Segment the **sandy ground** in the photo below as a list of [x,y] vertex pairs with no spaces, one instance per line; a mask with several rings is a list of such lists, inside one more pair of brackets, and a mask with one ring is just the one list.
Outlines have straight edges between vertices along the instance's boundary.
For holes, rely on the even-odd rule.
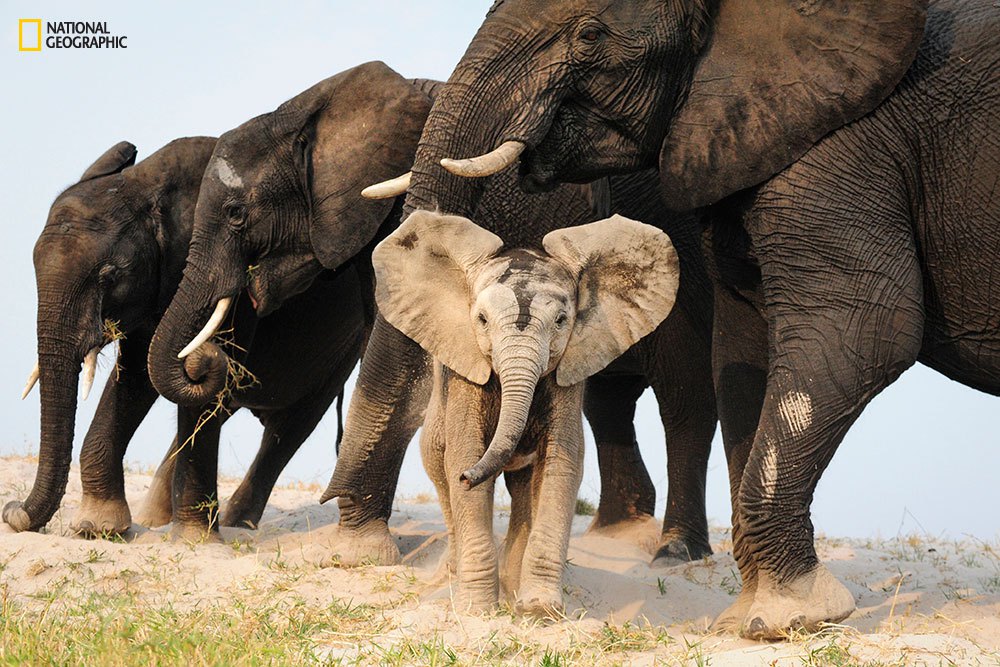
[[[452,609],[449,585],[429,585],[447,543],[435,498],[399,500],[391,524],[406,561],[399,567],[331,568],[336,555],[336,504],[318,505],[319,488],[277,488],[258,531],[223,529],[223,544],[171,543],[164,530],[142,531],[118,541],[89,541],[66,535],[80,495],[78,471],[74,468],[64,505],[43,534],[15,534],[5,525],[0,526],[0,593],[28,608],[57,594],[70,599],[78,591],[129,592],[144,604],[169,605],[176,610],[285,598],[298,604],[323,605],[335,600],[369,610],[372,622],[356,633],[316,638],[318,659],[370,664],[397,645],[440,644],[460,663],[625,664],[799,665],[804,664],[1000,664],[1000,544],[976,541],[948,542],[918,536],[877,541],[819,539],[820,556],[858,599],[858,609],[841,628],[776,644],[755,643],[706,631],[711,618],[733,601],[738,585],[726,529],[713,530],[715,555],[700,562],[652,570],[642,544],[584,534],[590,517],[577,517],[565,580],[567,619],[554,623],[528,622],[504,610],[488,617],[457,616]],[[0,502],[24,496],[34,477],[35,461],[23,458],[0,459]],[[146,472],[128,472],[127,493],[132,509],[138,507],[152,476]],[[225,480],[221,489],[224,498],[235,489],[235,481]],[[506,528],[502,504],[497,517],[498,535]],[[564,661],[544,660],[546,656],[563,655]]]

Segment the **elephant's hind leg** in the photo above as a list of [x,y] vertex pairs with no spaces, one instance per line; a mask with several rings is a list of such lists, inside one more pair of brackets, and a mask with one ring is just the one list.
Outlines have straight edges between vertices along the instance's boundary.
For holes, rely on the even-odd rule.
[[634,426],[636,402],[648,385],[643,376],[600,374],[588,379],[585,386],[584,411],[595,437],[601,482],[600,499],[596,514],[588,531],[611,537],[633,534],[635,525],[649,521],[655,514],[655,489],[641,456]]

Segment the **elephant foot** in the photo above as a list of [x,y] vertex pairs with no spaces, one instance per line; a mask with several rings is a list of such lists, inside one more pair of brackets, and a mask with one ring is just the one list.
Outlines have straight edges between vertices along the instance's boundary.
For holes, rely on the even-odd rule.
[[476,588],[471,590],[467,587],[461,586],[455,597],[454,604],[456,611],[463,614],[476,615],[493,613],[498,609],[499,603],[497,588],[495,587],[484,589]]
[[712,632],[738,633],[743,626],[749,612],[755,600],[756,588],[754,583],[744,585],[736,600],[715,619],[710,628]]
[[125,533],[132,526],[132,517],[127,503],[124,498],[99,499],[85,494],[73,520],[70,525],[71,530],[77,534],[89,537],[116,536]]
[[209,526],[201,524],[187,524],[175,523],[170,530],[170,540],[176,542],[182,542],[192,544],[217,543],[222,543],[222,538],[218,530],[214,530]]
[[384,521],[377,520],[371,522],[362,529],[348,529],[341,526],[332,549],[338,566],[345,567],[356,567],[368,565],[376,565],[383,566],[400,564],[402,559],[401,554]]
[[262,513],[254,508],[238,507],[234,507],[231,502],[227,507],[220,521],[221,526],[257,530]]
[[815,570],[786,584],[778,584],[765,572],[758,572],[758,584],[754,601],[747,614],[741,633],[745,638],[759,640],[773,640],[785,638],[790,632],[798,630],[814,632],[827,623],[836,623],[848,617],[856,608],[854,597],[847,588],[834,577],[825,566],[819,565]]
[[564,617],[564,606],[561,591],[558,587],[542,586],[529,584],[521,590],[516,607],[517,614],[536,619],[550,619],[557,620]]
[[702,559],[712,555],[712,550],[705,538],[686,537],[671,531],[661,535],[659,543],[654,553],[651,563],[651,567],[670,567],[681,564]]
[[2,511],[2,520],[6,523],[16,532],[22,532],[31,530],[31,519],[27,512],[23,509],[23,503],[19,501],[10,501],[4,507]]
[[170,483],[155,476],[145,497],[143,504],[136,517],[136,523],[149,528],[158,528],[166,525],[172,521],[172,504]]

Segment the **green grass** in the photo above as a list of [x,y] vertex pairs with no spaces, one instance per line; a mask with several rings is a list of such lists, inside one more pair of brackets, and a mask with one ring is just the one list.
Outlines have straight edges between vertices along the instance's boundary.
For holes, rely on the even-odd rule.
[[596,515],[597,509],[593,503],[583,498],[577,498],[575,506],[575,514],[581,516],[592,516]]
[[141,603],[132,595],[112,596],[95,595],[63,605],[57,600],[38,610],[28,610],[4,597],[0,603],[0,665],[50,664],[57,665],[120,665],[155,664],[218,665],[319,664],[324,662],[317,648],[337,637],[365,637],[382,630],[381,615],[368,606],[336,602],[322,608],[300,602],[251,605],[239,600],[188,610],[179,610],[170,605],[154,607]]

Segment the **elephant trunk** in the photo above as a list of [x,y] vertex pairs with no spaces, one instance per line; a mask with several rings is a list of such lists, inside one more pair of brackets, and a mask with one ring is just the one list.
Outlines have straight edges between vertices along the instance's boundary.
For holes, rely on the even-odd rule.
[[[150,380],[157,391],[167,399],[182,406],[199,406],[210,402],[225,386],[228,370],[228,356],[210,338],[213,331],[204,336],[209,320],[218,320],[219,302],[226,298],[216,299],[196,288],[194,281],[185,277],[156,330],[150,345],[148,363]],[[178,357],[196,337],[204,340],[182,358]]]
[[491,69],[497,76],[481,77],[482,65],[498,58],[494,48],[483,49],[474,42],[446,84],[440,88],[424,128],[417,151],[403,217],[415,210],[439,210],[443,213],[473,218],[489,180],[485,178],[468,178],[451,174],[442,166],[441,161],[450,159],[450,166],[454,169],[456,159],[488,154],[500,145],[505,128],[484,124],[484,119],[507,115],[497,108],[497,100],[507,100],[520,70],[512,68],[506,76],[504,68]]
[[494,350],[494,363],[501,386],[501,405],[496,429],[486,452],[474,466],[462,474],[460,479],[471,488],[496,476],[509,464],[520,441],[527,423],[536,388],[545,364],[542,355],[543,350],[536,336],[521,332],[507,336]]
[[45,526],[57,510],[66,489],[71,463],[79,377],[82,360],[76,345],[68,336],[50,341],[39,337],[39,373],[41,408],[40,439],[36,477],[31,492],[23,502],[12,501],[3,508],[2,519],[16,531],[37,530]]

